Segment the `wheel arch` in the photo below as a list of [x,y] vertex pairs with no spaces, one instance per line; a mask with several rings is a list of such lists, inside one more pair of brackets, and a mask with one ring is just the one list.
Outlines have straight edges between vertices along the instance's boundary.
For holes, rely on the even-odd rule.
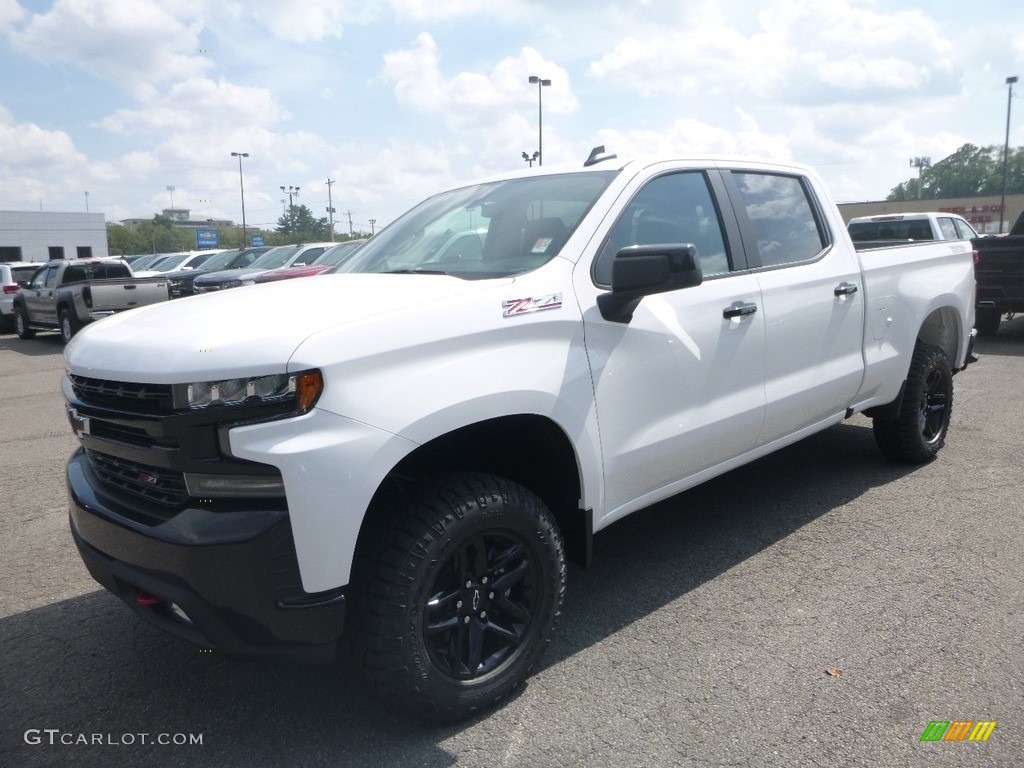
[[541,498],[554,516],[564,538],[568,557],[584,565],[589,564],[593,527],[591,510],[581,509],[582,483],[578,457],[569,437],[557,423],[548,417],[531,414],[517,414],[493,418],[461,427],[424,443],[403,458],[388,474],[375,493],[360,528],[357,549],[377,524],[384,522],[409,486],[427,477],[449,471],[476,471],[508,479],[525,487]]
[[964,336],[961,314],[953,307],[947,305],[934,310],[924,319],[917,335],[917,342],[937,347],[943,351],[951,367],[955,368],[963,353],[962,347]]

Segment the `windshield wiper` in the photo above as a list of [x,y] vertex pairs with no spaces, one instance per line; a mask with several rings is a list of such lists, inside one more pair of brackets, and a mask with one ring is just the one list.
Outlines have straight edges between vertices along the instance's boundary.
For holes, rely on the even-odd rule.
[[381,274],[420,274],[443,275],[449,275],[448,272],[441,270],[415,269],[405,269],[388,270]]

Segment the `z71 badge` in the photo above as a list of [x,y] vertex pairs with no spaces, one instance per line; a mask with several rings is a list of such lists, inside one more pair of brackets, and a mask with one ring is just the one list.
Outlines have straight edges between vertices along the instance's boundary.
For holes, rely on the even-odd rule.
[[547,310],[561,309],[562,303],[562,293],[558,293],[536,298],[526,298],[507,300],[503,301],[503,317],[509,317]]

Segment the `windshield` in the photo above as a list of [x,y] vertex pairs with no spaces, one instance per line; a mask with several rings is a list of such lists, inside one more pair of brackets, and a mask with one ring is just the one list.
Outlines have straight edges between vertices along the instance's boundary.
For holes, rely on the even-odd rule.
[[152,265],[149,269],[162,272],[168,272],[176,270],[182,264],[192,256],[188,253],[184,253],[178,255],[167,257]]
[[[201,271],[220,270],[230,265],[239,252],[239,249],[231,249],[212,256],[201,264]],[[194,264],[189,266],[195,266]]]
[[349,258],[366,240],[358,240],[345,242],[334,246],[325,251],[321,256],[314,260],[313,265],[338,265]]
[[131,267],[133,271],[142,271],[148,269],[149,265],[154,263],[159,260],[165,258],[167,254],[156,254],[144,256],[136,260],[131,263]]
[[851,222],[848,227],[851,238],[854,242],[862,242],[882,240],[934,240],[929,221],[925,219],[903,219],[897,220],[889,219],[871,221]]
[[279,246],[266,252],[250,265],[252,268],[271,269],[282,267],[286,265],[291,256],[295,254],[301,246],[298,245],[291,245],[287,246]]
[[450,191],[426,200],[379,233],[337,268],[337,272],[413,272],[442,273],[466,279],[510,276],[535,269],[556,256],[577,225],[617,172],[606,171],[528,177],[481,184]]

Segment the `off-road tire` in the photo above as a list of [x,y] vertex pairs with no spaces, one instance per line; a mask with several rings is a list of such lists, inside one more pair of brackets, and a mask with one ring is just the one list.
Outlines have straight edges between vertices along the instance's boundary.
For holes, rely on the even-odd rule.
[[950,422],[953,400],[953,378],[949,362],[942,350],[934,346],[918,343],[913,355],[899,414],[895,419],[874,418],[873,423],[874,437],[879,448],[886,457],[904,463],[918,464],[932,460],[943,446]]
[[463,720],[496,705],[522,684],[535,667],[552,636],[563,601],[566,576],[564,543],[550,512],[537,496],[516,483],[489,475],[473,473],[451,473],[418,486],[406,501],[393,509],[375,508],[359,543],[353,568],[346,622],[346,642],[350,659],[380,697],[428,718],[445,721]]
[[70,342],[73,337],[79,330],[79,325],[68,308],[62,308],[59,312],[59,329],[61,340],[66,344]]
[[1002,318],[1002,313],[997,310],[988,308],[981,308],[976,310],[975,327],[980,335],[985,336],[992,336],[997,334]]
[[15,330],[20,339],[27,340],[35,338],[35,331],[29,327],[28,319],[23,308],[17,308],[15,311]]

